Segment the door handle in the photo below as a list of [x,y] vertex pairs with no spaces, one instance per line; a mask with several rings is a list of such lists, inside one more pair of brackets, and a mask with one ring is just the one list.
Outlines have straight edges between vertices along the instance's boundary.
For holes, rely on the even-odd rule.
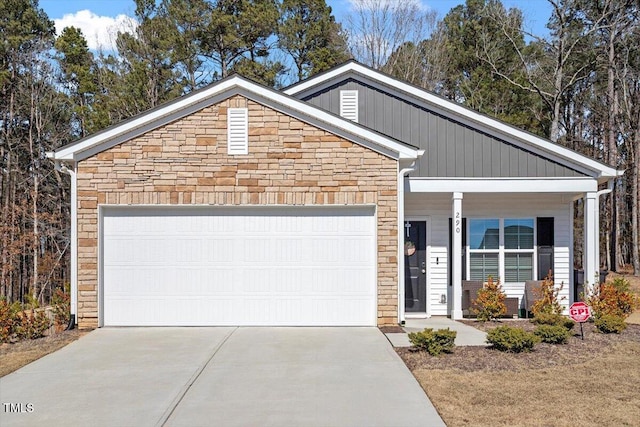
[[426,274],[426,269],[423,268],[421,271],[422,271],[422,274]]
[[426,274],[426,262],[423,261],[422,264],[422,274]]

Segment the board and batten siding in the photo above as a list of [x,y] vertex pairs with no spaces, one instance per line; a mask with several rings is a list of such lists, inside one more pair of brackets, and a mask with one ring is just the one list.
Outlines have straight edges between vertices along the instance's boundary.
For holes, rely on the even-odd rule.
[[[569,203],[560,195],[514,194],[470,194],[466,193],[462,201],[462,213],[465,218],[483,217],[488,218],[523,218],[554,217],[554,280],[557,287],[564,285],[559,295],[566,310],[568,306],[572,264],[571,249],[571,220]],[[451,215],[451,194],[409,193],[405,195],[405,213],[407,217],[426,217],[430,224],[430,234],[427,238],[429,273],[428,280],[429,291],[428,300],[431,310],[431,315],[448,315],[451,298],[451,290],[448,284],[449,219]],[[524,292],[524,284],[503,284],[503,288],[508,297],[517,297],[521,303]],[[442,294],[447,295],[447,303],[440,303]]]
[[384,92],[367,82],[367,77],[357,75],[357,81],[354,77],[345,78],[331,87],[315,92],[306,91],[297,96],[312,104],[336,114],[340,114],[340,91],[357,89],[359,102],[359,123],[384,134],[426,150],[426,155],[420,158],[416,172],[411,173],[410,176],[437,177],[579,177],[584,175],[566,166],[542,157],[448,118],[438,112],[436,107],[428,109],[410,102],[411,95],[404,93],[404,99],[391,93]]

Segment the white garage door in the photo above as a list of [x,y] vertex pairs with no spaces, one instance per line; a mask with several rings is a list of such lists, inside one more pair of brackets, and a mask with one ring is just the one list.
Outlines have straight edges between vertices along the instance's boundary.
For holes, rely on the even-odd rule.
[[376,325],[375,220],[373,208],[139,208],[104,208],[102,222],[102,298],[103,322],[104,326],[165,325]]

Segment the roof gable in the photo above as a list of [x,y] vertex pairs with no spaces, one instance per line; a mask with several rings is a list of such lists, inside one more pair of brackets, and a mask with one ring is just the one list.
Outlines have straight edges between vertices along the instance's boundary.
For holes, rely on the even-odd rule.
[[411,173],[412,177],[443,178],[448,177],[483,178],[528,178],[591,177],[591,171],[579,169],[559,159],[554,160],[537,154],[449,118],[430,109],[399,97],[391,95],[363,82],[363,78],[356,79],[348,78],[340,80],[333,86],[306,96],[303,100],[322,108],[334,112],[338,111],[340,94],[345,91],[357,92],[362,101],[359,123],[402,141],[408,141],[429,153],[418,160],[416,171]]
[[62,161],[79,161],[128,140],[207,107],[235,95],[240,95],[323,129],[392,158],[399,159],[415,159],[422,154],[418,149],[316,107],[287,95],[248,80],[237,75],[234,75],[190,94],[146,112],[68,145],[62,147],[47,155],[51,158]]
[[[522,151],[527,152],[538,158],[527,162],[536,168],[549,169],[549,164],[541,165],[545,162],[561,165],[567,170],[572,170],[581,174],[604,180],[621,175],[616,169],[547,140],[477,112],[418,87],[409,84],[353,61],[349,62],[286,88],[285,93],[307,100],[324,108],[328,107],[312,99],[320,94],[349,81],[369,86],[389,96],[398,98],[458,125],[458,129],[474,130],[485,136],[485,146],[489,139],[503,142]],[[427,151],[421,162],[423,164],[429,160],[440,161],[432,158],[435,153]],[[398,133],[388,133],[396,138],[406,140]],[[397,106],[388,108],[389,113],[398,112]],[[508,148],[510,158],[518,151]],[[365,102],[361,102],[361,109],[366,109]],[[408,124],[403,121],[400,125],[407,128]],[[377,126],[379,131],[386,133],[386,131]],[[522,152],[518,152],[517,156],[522,156]],[[412,144],[419,145],[411,139]],[[421,146],[427,150],[432,148]],[[565,176],[566,171],[559,174]]]

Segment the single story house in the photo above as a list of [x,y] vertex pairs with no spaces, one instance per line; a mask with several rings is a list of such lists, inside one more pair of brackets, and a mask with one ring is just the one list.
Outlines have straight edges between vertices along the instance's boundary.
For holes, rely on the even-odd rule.
[[542,279],[551,268],[567,302],[573,301],[573,201],[584,198],[584,277],[595,277],[598,270],[598,200],[621,171],[352,61],[279,91],[234,75],[47,154],[71,177],[72,313],[82,329],[104,326],[227,325],[392,325],[411,317],[443,315],[461,318],[461,281],[500,278],[508,296],[522,299],[525,280]]

